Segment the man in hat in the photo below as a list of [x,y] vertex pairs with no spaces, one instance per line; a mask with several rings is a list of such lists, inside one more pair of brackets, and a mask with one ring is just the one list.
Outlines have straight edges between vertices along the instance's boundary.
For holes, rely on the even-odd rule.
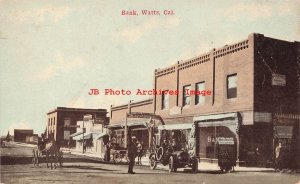
[[135,172],[133,172],[133,168],[135,163],[136,153],[137,153],[136,138],[134,137],[133,136],[130,143],[129,141],[128,148],[128,154],[129,160],[128,173],[131,174],[135,174]]

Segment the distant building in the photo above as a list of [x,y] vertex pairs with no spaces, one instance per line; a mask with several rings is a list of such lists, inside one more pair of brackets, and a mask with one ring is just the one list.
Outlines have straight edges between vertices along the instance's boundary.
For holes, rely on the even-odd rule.
[[77,128],[76,133],[69,135],[73,138],[71,139],[76,141],[76,148],[74,148],[78,151],[83,151],[83,139],[85,142],[86,148],[86,152],[92,153],[96,153],[103,157],[104,156],[104,152],[103,145],[108,142],[108,135],[106,134],[107,130],[104,126],[105,122],[98,121],[90,116],[84,116],[84,117],[83,121],[77,121]]
[[107,111],[106,109],[91,109],[75,108],[57,107],[56,109],[52,110],[47,113],[47,137],[52,137],[57,141],[59,142],[61,147],[75,147],[75,141],[71,140],[70,139],[70,135],[75,133],[76,131],[77,125],[77,121],[82,121],[84,115],[90,114],[93,118],[98,120],[99,121],[104,122],[104,124],[108,124],[108,118],[106,117]]
[[26,139],[26,137],[31,136],[33,136],[33,129],[14,129],[14,141],[17,142],[27,142]]
[[32,143],[37,144],[38,142],[38,134],[33,134],[31,135],[27,135],[26,138],[26,143]]

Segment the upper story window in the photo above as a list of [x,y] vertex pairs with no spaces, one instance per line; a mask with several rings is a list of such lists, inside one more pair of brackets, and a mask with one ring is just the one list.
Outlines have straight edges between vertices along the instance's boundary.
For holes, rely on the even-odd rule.
[[54,117],[53,125],[55,125],[55,122],[56,118]]
[[69,118],[65,118],[64,121],[64,127],[70,126],[71,124],[71,119]]
[[48,120],[48,126],[50,126],[50,117]]
[[[195,97],[195,105],[200,105],[205,103],[205,96],[204,96],[200,94],[201,95],[196,94]],[[205,90],[205,83],[204,81],[202,82],[196,83],[196,87],[195,85],[196,91],[201,91]]]
[[191,99],[190,95],[191,85],[186,85],[188,86],[184,86],[183,89],[183,106],[190,105]]
[[169,107],[169,94],[167,90],[165,91],[163,91],[162,96],[162,104],[161,109],[168,109]]
[[227,99],[236,98],[237,96],[237,74],[231,74],[233,75],[228,75],[227,78]]

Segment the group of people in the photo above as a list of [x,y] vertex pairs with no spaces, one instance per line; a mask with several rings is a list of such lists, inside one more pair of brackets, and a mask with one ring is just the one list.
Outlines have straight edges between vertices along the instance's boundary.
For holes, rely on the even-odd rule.
[[[141,160],[144,150],[143,151],[143,146],[142,142],[138,141],[134,136],[131,140],[132,141],[128,143],[128,152],[127,154],[129,162],[128,171],[129,174],[135,174],[135,172],[133,172],[133,168],[135,163],[136,156],[138,159],[136,164],[138,165],[142,165]],[[104,145],[105,151],[104,160],[106,161],[110,161],[110,151],[111,147],[109,142],[106,142]]]

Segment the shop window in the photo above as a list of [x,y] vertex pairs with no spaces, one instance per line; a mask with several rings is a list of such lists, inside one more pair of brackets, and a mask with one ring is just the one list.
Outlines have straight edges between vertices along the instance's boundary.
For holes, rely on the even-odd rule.
[[237,96],[237,74],[231,74],[233,75],[228,75],[227,78],[227,99],[236,98]]
[[[205,96],[201,95],[202,94],[196,94],[195,97],[195,105],[200,105],[205,103]],[[201,91],[205,90],[205,83],[204,81],[202,82],[196,83],[196,91],[199,93]]]
[[191,85],[186,85],[188,86],[184,86],[183,89],[183,106],[191,105],[190,104],[191,99],[190,95]]
[[163,91],[162,96],[162,105],[161,109],[168,109],[169,107],[169,95],[167,90],[165,91]]

